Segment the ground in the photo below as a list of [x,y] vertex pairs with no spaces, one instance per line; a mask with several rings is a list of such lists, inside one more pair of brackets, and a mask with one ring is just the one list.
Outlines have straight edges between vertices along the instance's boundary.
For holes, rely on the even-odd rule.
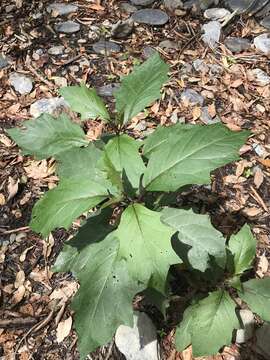
[[[0,251],[1,283],[0,357],[4,359],[79,359],[76,343],[76,334],[71,330],[72,314],[69,305],[71,297],[78,285],[70,274],[52,274],[51,268],[64,242],[72,232],[57,229],[46,241],[33,232],[28,227],[33,205],[46,189],[54,187],[57,182],[53,160],[38,161],[23,155],[7,135],[6,130],[30,118],[30,105],[39,99],[58,95],[59,83],[76,84],[82,81],[99,88],[105,84],[118,83],[122,75],[128,73],[133,66],[145,60],[148,45],[155,48],[170,66],[170,80],[163,89],[162,99],[134,119],[130,126],[130,133],[141,138],[158,124],[167,125],[178,120],[187,123],[210,123],[213,119],[221,121],[234,131],[250,129],[249,141],[241,148],[239,161],[216,171],[213,175],[212,187],[195,187],[178,200],[184,202],[196,202],[201,213],[209,213],[215,226],[225,234],[230,234],[244,224],[248,223],[257,239],[257,258],[254,270],[259,278],[268,275],[270,223],[270,159],[270,125],[268,116],[270,108],[270,85],[261,86],[250,75],[250,69],[259,68],[269,72],[269,59],[252,48],[243,53],[233,55],[224,45],[224,39],[229,36],[252,38],[264,31],[252,17],[237,16],[224,28],[220,42],[214,51],[201,41],[201,23],[205,21],[200,13],[185,11],[170,15],[170,21],[163,26],[136,25],[132,34],[122,40],[115,40],[122,48],[117,53],[103,55],[95,53],[91,46],[96,40],[95,27],[99,28],[99,39],[110,38],[111,25],[129,17],[119,7],[119,1],[78,0],[79,10],[65,17],[76,21],[82,25],[80,31],[69,35],[60,34],[55,31],[55,24],[61,20],[56,14],[49,15],[45,8],[53,1],[16,1],[8,14],[6,7],[10,5],[10,1],[2,0],[0,7],[0,49],[9,58],[10,64],[0,71],[0,240],[2,245]],[[160,340],[163,359],[192,359],[190,348],[181,354],[176,352],[173,345],[173,327],[166,329]],[[225,348],[222,354],[208,359],[257,359],[252,340],[241,347],[235,345]],[[14,90],[9,81],[9,75],[15,71],[31,77],[34,85],[30,93],[22,95]],[[91,354],[91,359],[122,359],[121,355],[113,343]],[[181,93],[187,88],[195,90],[204,97],[204,108],[180,100]],[[89,138],[95,139],[103,129],[99,121],[89,122],[84,126]],[[55,45],[63,45],[67,52],[62,56],[49,55],[47,50]],[[199,58],[213,69],[196,71],[192,63]],[[178,45],[169,49],[158,46],[162,40],[170,40]],[[149,314],[160,327],[160,321],[155,318],[155,313],[149,310]],[[159,8],[163,6],[161,1],[156,1],[154,7]],[[105,98],[113,109],[112,97]]]

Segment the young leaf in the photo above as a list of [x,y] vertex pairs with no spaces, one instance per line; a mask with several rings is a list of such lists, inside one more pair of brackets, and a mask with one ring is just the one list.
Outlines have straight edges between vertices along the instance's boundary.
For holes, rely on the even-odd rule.
[[218,167],[235,160],[239,159],[238,150],[244,143],[249,133],[247,131],[237,132],[233,132],[221,124],[212,124],[214,125],[201,126],[196,125],[189,129],[184,127],[182,132],[178,130],[175,135],[171,126],[172,132],[168,137],[168,141],[159,145],[156,150],[151,153],[149,161],[143,180],[144,187],[149,191],[175,191],[183,185],[194,184],[206,184],[210,182],[210,172]]
[[162,85],[167,81],[168,65],[162,61],[158,54],[155,54],[144,63],[138,67],[129,75],[123,78],[121,86],[114,94],[116,98],[116,108],[119,113],[123,115],[123,123],[125,124],[140,112],[146,107],[156,100],[160,98],[160,90]]
[[14,128],[7,131],[8,133],[17,144],[23,150],[24,154],[28,154],[33,155],[40,159],[46,158],[57,155],[73,148],[84,146],[88,144],[83,131],[80,126],[71,121],[66,114],[62,113],[57,120],[48,114],[44,114],[36,119],[27,121],[23,123],[25,129]]
[[118,254],[119,250],[119,242],[114,232],[107,236],[104,240],[90,244],[83,249],[78,260],[71,269],[80,282],[80,287],[72,303],[72,307],[75,311],[75,326],[78,336],[78,346],[82,360],[86,357],[89,352],[93,351],[98,347],[105,344],[111,340],[116,329],[122,324],[133,326],[133,320],[132,299],[142,288],[138,286],[136,282],[129,277],[125,260],[119,260]]
[[47,192],[35,205],[32,214],[32,219],[30,225],[33,230],[43,235],[44,237],[49,235],[50,231],[58,227],[68,228],[76,218],[78,218],[81,214],[95,206],[107,198],[109,195],[110,184],[105,181],[96,181],[89,179],[72,178],[64,180],[55,188]]
[[78,276],[77,273],[79,273],[81,269],[87,265],[89,253],[89,249],[86,247],[99,242],[103,240],[108,234],[114,230],[114,228],[109,222],[112,216],[112,212],[113,212],[111,208],[107,208],[94,212],[96,213],[92,213],[80,228],[76,235],[70,240],[65,243],[63,249],[58,256],[53,268],[53,271],[58,272],[67,272],[72,271],[74,276]]
[[58,161],[57,172],[61,180],[63,179],[78,178],[89,178],[93,180],[99,180],[103,176],[100,170],[98,170],[97,165],[102,155],[102,151],[97,148],[92,142],[87,147],[83,148],[78,148],[63,152],[55,157]]
[[270,278],[266,278],[262,279],[253,279],[246,282],[242,283],[243,287],[243,292],[239,291],[238,292],[239,295],[244,302],[246,302],[253,312],[257,313],[262,319],[266,321],[270,321],[270,310],[269,312],[270,304]]
[[[208,216],[206,215],[196,214],[191,210],[187,210],[168,208],[162,211],[161,221],[175,230],[178,231],[177,236],[181,243],[185,244],[190,248],[188,252],[188,260],[191,266],[195,269],[197,269],[203,272],[207,269],[210,258],[209,255],[212,255],[219,266],[223,268],[226,262],[225,239],[222,234],[213,227]],[[181,254],[176,250],[179,256],[181,256]]]
[[175,231],[160,222],[160,213],[152,211],[139,204],[130,205],[123,213],[120,224],[117,230],[117,235],[120,241],[120,256],[126,260],[129,272],[132,277],[146,285],[151,282],[150,286],[156,289],[162,293],[164,293],[165,284],[167,275],[170,265],[181,262],[171,247],[171,237]]
[[95,89],[88,89],[85,85],[81,84],[81,86],[74,86],[64,87],[59,90],[60,94],[63,96],[66,101],[70,106],[72,110],[81,114],[81,120],[101,118],[102,120],[106,122],[110,121],[110,117],[105,105],[102,100],[97,94]]
[[[135,140],[130,137],[126,135],[120,135],[110,140],[106,145],[104,149],[104,159],[103,166],[104,170],[111,174],[114,173],[122,174],[122,171],[125,170],[126,175],[130,182],[134,188],[138,188],[141,175],[142,175],[145,170],[145,167],[141,157],[140,157],[138,149],[140,145]],[[119,178],[115,177],[117,183],[119,183]]]
[[235,312],[236,305],[227,292],[223,290],[219,290],[209,294],[209,296],[198,302],[193,312],[192,331],[191,339],[192,341],[193,356],[195,357],[211,355],[215,355],[223,345],[227,345],[231,343],[232,335],[232,330],[239,328],[239,322]]
[[256,240],[253,235],[248,225],[244,225],[241,229],[236,235],[232,235],[229,242],[229,249],[233,255],[234,269],[234,274],[240,274],[251,267],[255,257],[256,253]]

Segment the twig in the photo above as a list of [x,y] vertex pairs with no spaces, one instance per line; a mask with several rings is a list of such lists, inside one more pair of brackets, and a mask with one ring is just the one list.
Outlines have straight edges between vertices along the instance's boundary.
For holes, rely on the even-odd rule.
[[251,186],[250,187],[250,188],[254,195],[252,196],[252,193],[251,195],[254,199],[255,197],[255,199],[263,208],[268,214],[269,212],[269,210],[265,203],[261,197],[255,189]]
[[30,231],[30,230],[29,226],[24,226],[26,227],[21,227],[16,229],[8,230],[4,230],[0,228],[0,232],[2,235],[6,235],[22,231]]
[[11,328],[9,327],[23,328],[37,323],[37,319],[29,317],[25,317],[27,318],[20,318],[6,319],[0,320],[0,328]]

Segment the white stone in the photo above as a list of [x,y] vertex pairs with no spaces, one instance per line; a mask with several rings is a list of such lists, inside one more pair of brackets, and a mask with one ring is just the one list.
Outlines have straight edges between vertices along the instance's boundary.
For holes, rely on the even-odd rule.
[[9,80],[11,84],[14,88],[17,91],[22,95],[30,93],[33,87],[33,85],[32,80],[28,77],[22,74],[16,73],[16,72],[11,74],[10,73]]
[[254,44],[257,50],[258,50],[267,55],[269,55],[270,53],[270,38],[269,34],[265,34],[267,33],[263,34],[262,34],[254,38]]
[[203,25],[202,29],[204,32],[203,36],[202,34],[202,39],[209,47],[213,48],[215,47],[217,42],[219,42],[220,37],[221,33],[221,24],[217,21],[212,21],[208,23]]
[[41,115],[42,113],[46,113],[53,114],[56,109],[63,107],[68,107],[67,103],[65,102],[63,98],[53,97],[51,98],[46,98],[38,100],[32,104],[31,103],[30,109],[30,113],[33,117],[37,117]]
[[249,75],[255,80],[257,84],[261,86],[265,86],[269,84],[270,82],[270,77],[266,72],[259,68],[255,68],[255,69],[250,70]]
[[204,15],[204,17],[207,19],[213,20],[217,20],[221,21],[225,19],[225,18],[231,14],[230,11],[224,8],[212,8],[205,10]]
[[156,329],[149,317],[145,313],[139,312],[135,312],[134,317],[134,324],[133,328],[123,325],[122,325],[117,329],[115,337],[115,341],[116,345],[119,350],[126,358],[126,360],[159,360],[159,348],[156,335]]

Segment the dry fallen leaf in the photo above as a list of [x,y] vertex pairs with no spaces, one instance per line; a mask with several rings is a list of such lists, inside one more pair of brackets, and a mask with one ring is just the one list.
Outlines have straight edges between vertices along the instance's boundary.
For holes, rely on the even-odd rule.
[[259,208],[255,207],[251,207],[249,208],[245,208],[243,212],[248,216],[251,217],[253,217],[258,215],[263,211]]
[[263,182],[264,180],[264,175],[261,169],[257,169],[254,176],[254,183],[257,189],[259,189],[259,188]]
[[260,278],[263,278],[268,269],[269,265],[269,263],[267,257],[266,258],[265,254],[263,254],[259,256],[259,260],[256,273]]
[[65,320],[62,321],[58,324],[56,334],[57,342],[59,343],[63,341],[69,334],[72,326],[72,318],[71,316]]
[[19,180],[16,180],[11,177],[9,177],[8,180],[7,191],[8,189],[8,201],[14,197],[18,191],[18,188]]
[[20,286],[24,284],[25,280],[25,274],[23,270],[19,270],[21,271],[17,272],[16,277],[15,283],[14,284],[15,288],[19,288]]
[[31,161],[28,165],[24,167],[24,169],[28,177],[28,178],[32,178],[37,180],[46,178],[55,172],[55,164],[49,161],[45,160],[38,161],[32,160]]
[[258,161],[263,165],[266,167],[270,167],[270,159],[263,159],[259,158]]
[[21,285],[14,293],[12,298],[11,301],[14,304],[16,304],[20,302],[23,298],[25,294],[26,290],[24,286],[25,285]]
[[5,197],[1,192],[0,195],[0,206],[6,205],[5,204],[6,202]]

